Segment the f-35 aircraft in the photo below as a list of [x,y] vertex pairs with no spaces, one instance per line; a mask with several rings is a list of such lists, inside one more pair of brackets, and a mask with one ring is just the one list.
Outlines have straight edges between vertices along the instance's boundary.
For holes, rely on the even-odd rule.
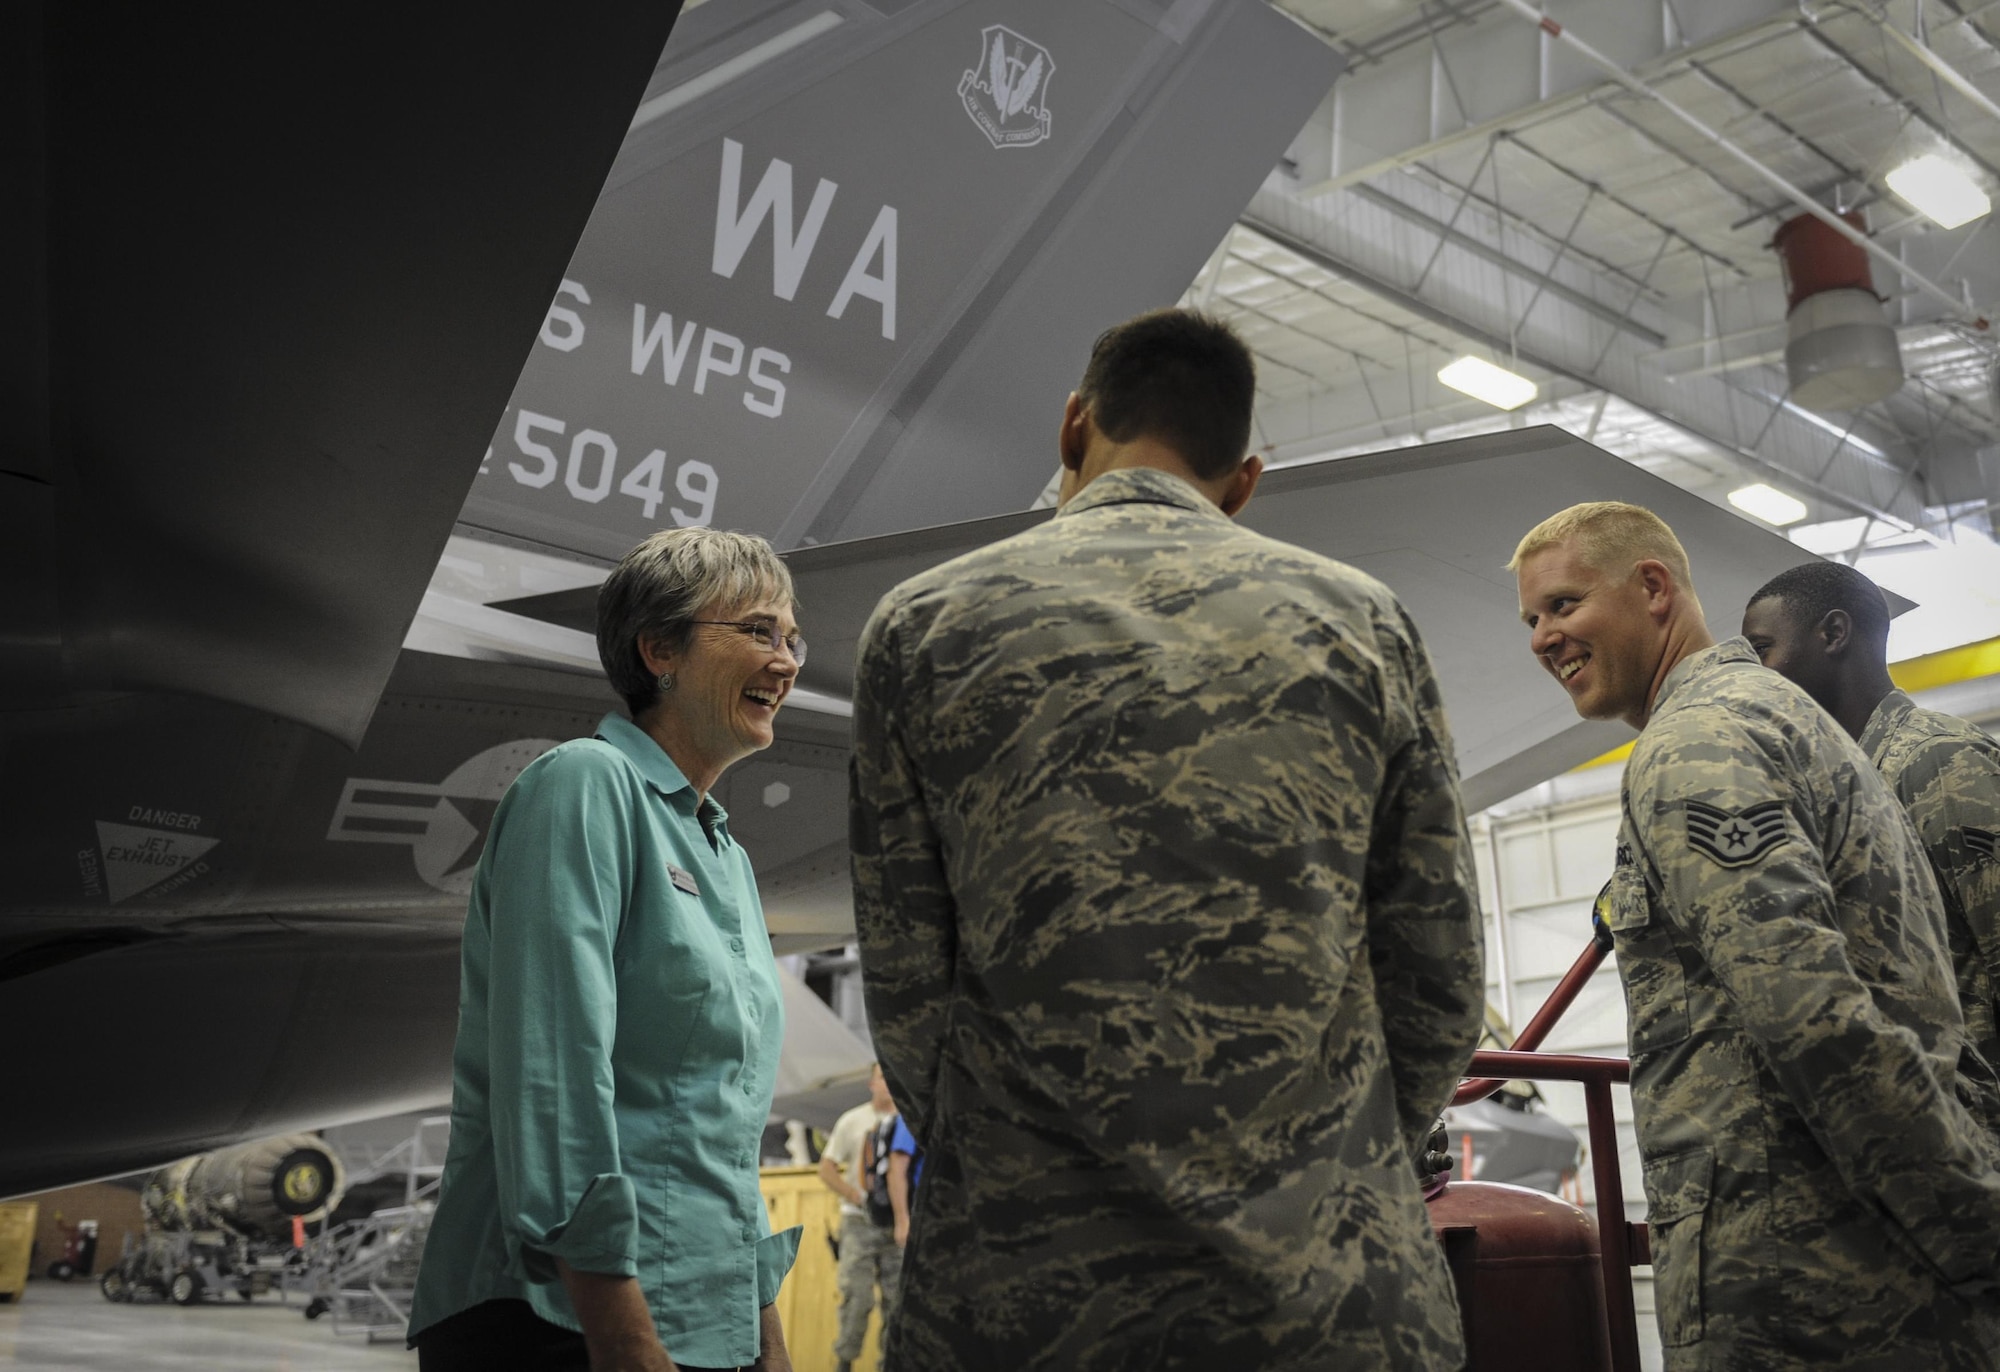
[[[0,770],[10,798],[0,830],[0,1033],[14,1048],[0,1194],[139,1168],[246,1137],[442,1102],[455,1023],[457,926],[485,826],[509,779],[548,742],[588,732],[614,700],[600,679],[464,591],[466,566],[508,559],[513,594],[592,580],[645,531],[670,523],[747,527],[794,546],[1024,507],[1047,476],[1045,396],[1062,394],[1097,328],[1176,297],[1334,78],[1336,59],[1275,11],[1216,0],[711,0],[674,27],[678,5],[653,2],[500,13],[293,11],[248,25],[220,15],[139,9],[113,18],[34,2],[7,11],[0,127],[11,201],[0,259],[0,590]],[[796,767],[783,810],[754,807],[802,833],[839,825],[840,704],[827,699],[786,742]]]
[[[1061,402],[1102,326],[1177,297],[1338,73],[1334,55],[1272,8],[1219,0],[709,0],[673,25],[673,5],[604,5],[491,24],[400,12],[391,36],[330,11],[305,33],[140,10],[110,25],[33,4],[3,20],[25,67],[0,127],[23,205],[0,275],[7,437],[0,449],[0,770],[10,798],[0,836],[0,1038],[14,1046],[0,1195],[136,1169],[247,1137],[440,1104],[447,1097],[464,899],[494,805],[526,762],[615,707],[590,643],[594,588],[611,561],[656,526],[709,524],[760,531],[788,550],[814,655],[771,749],[726,773],[719,796],[756,863],[778,951],[838,945],[852,935],[843,837],[848,685],[855,637],[879,594],[906,574],[1035,522]],[[1677,525],[1720,604],[1797,559],[1792,547],[1558,431],[1532,430],[1271,473],[1248,523],[1362,565],[1405,596],[1439,663],[1472,805],[1510,794],[1618,742],[1617,730],[1578,724],[1523,651],[1505,561],[1514,533],[1576,498],[1642,499]]]

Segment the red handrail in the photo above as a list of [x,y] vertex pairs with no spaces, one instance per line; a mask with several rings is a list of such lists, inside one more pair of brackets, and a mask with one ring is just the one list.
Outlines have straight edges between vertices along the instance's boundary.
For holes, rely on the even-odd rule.
[[1473,1054],[1471,1070],[1502,1073],[1497,1079],[1502,1083],[1511,1080],[1561,1080],[1593,1084],[1630,1083],[1629,1059],[1586,1055],[1544,1053],[1515,1050],[1480,1050]]
[[1452,1098],[1452,1105],[1463,1105],[1489,1096],[1508,1080],[1571,1080],[1583,1085],[1600,1239],[1600,1263],[1614,1372],[1640,1372],[1637,1326],[1630,1267],[1651,1262],[1647,1227],[1626,1221],[1616,1130],[1610,1091],[1612,1083],[1630,1083],[1630,1063],[1624,1058],[1533,1053],[1604,961],[1610,941],[1593,938],[1507,1051],[1483,1050],[1474,1053],[1469,1070],[1482,1075],[1463,1081]]
[[[1511,1052],[1524,1053],[1537,1048],[1601,965],[1608,950],[1593,938],[1510,1047]],[[1486,1097],[1504,1085],[1506,1078],[1489,1078],[1462,1081],[1452,1098],[1451,1105],[1461,1106]]]

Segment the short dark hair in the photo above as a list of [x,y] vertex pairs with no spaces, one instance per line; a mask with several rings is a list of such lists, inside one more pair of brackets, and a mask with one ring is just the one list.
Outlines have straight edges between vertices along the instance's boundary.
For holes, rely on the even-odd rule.
[[1099,430],[1114,443],[1126,443],[1145,436],[1171,447],[1205,481],[1227,476],[1242,462],[1248,447],[1256,383],[1254,359],[1234,330],[1216,318],[1186,309],[1162,309],[1143,314],[1109,329],[1096,340],[1077,394]]
[[1768,599],[1780,599],[1794,618],[1809,628],[1818,626],[1833,609],[1846,612],[1858,635],[1878,643],[1886,642],[1891,620],[1887,601],[1879,587],[1867,577],[1844,563],[1820,560],[1793,567],[1777,575],[1757,590],[1746,604],[1746,609]]

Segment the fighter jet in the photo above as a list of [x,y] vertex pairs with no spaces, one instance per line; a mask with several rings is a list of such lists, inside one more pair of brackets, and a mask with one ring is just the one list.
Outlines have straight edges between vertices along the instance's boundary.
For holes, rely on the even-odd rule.
[[[465,890],[495,803],[522,766],[553,741],[585,734],[616,701],[561,631],[486,603],[593,581],[641,535],[675,522],[755,529],[792,548],[1024,508],[1046,477],[1045,416],[1105,323],[1175,299],[1334,80],[1338,59],[1275,10],[1212,0],[713,0],[676,22],[674,4],[603,5],[476,20],[412,10],[387,34],[344,13],[238,19],[142,8],[111,19],[51,4],[11,10],[1,138],[12,201],[0,263],[7,439],[0,447],[0,772],[10,797],[0,829],[0,1039],[13,1046],[0,1194],[140,1168],[246,1137],[438,1104],[447,1096]],[[838,683],[788,730],[789,781],[762,779],[753,804],[814,844],[772,867],[820,879],[847,728]],[[807,917],[781,948],[839,941],[840,909]]]

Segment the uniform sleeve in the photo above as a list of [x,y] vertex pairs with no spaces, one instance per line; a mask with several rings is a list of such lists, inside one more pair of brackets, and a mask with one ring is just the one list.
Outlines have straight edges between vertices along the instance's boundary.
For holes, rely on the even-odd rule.
[[1367,929],[1403,1141],[1414,1159],[1468,1064],[1483,1026],[1484,980],[1481,919],[1473,860],[1458,788],[1455,759],[1431,662],[1406,615],[1396,644],[1414,707],[1414,727],[1405,743],[1387,761],[1387,774],[1375,815],[1367,875]]
[[1947,898],[1962,915],[1989,978],[2000,989],[2000,746],[1985,746],[1959,737],[1931,739],[1919,750],[1900,780],[1902,796]]
[[488,1022],[493,1134],[502,1222],[510,1258],[530,1281],[554,1283],[558,1257],[579,1271],[628,1276],[636,1274],[637,1222],[635,1190],[622,1168],[613,1104],[612,1050],[618,1010],[613,947],[627,899],[632,861],[631,823],[623,783],[585,750],[561,755],[509,795],[496,821],[487,878],[491,937]]
[[1780,745],[1718,711],[1704,711],[1664,723],[1691,722],[1658,738],[1643,738],[1628,781],[1634,835],[1664,891],[1666,911],[1710,969],[1745,1031],[1853,1195],[1900,1228],[1950,1282],[1971,1281],[1991,1272],[1996,1257],[1994,1180],[1976,1142],[1977,1128],[1940,1082],[1917,1034],[1887,1017],[1853,969],[1823,854],[1823,820],[1772,760]]
[[850,839],[855,917],[864,971],[864,998],[876,1050],[896,1106],[922,1132],[932,1112],[956,952],[955,905],[946,876],[941,849],[908,748],[901,662],[897,658],[891,602],[884,602],[865,629],[857,661],[850,777]]

